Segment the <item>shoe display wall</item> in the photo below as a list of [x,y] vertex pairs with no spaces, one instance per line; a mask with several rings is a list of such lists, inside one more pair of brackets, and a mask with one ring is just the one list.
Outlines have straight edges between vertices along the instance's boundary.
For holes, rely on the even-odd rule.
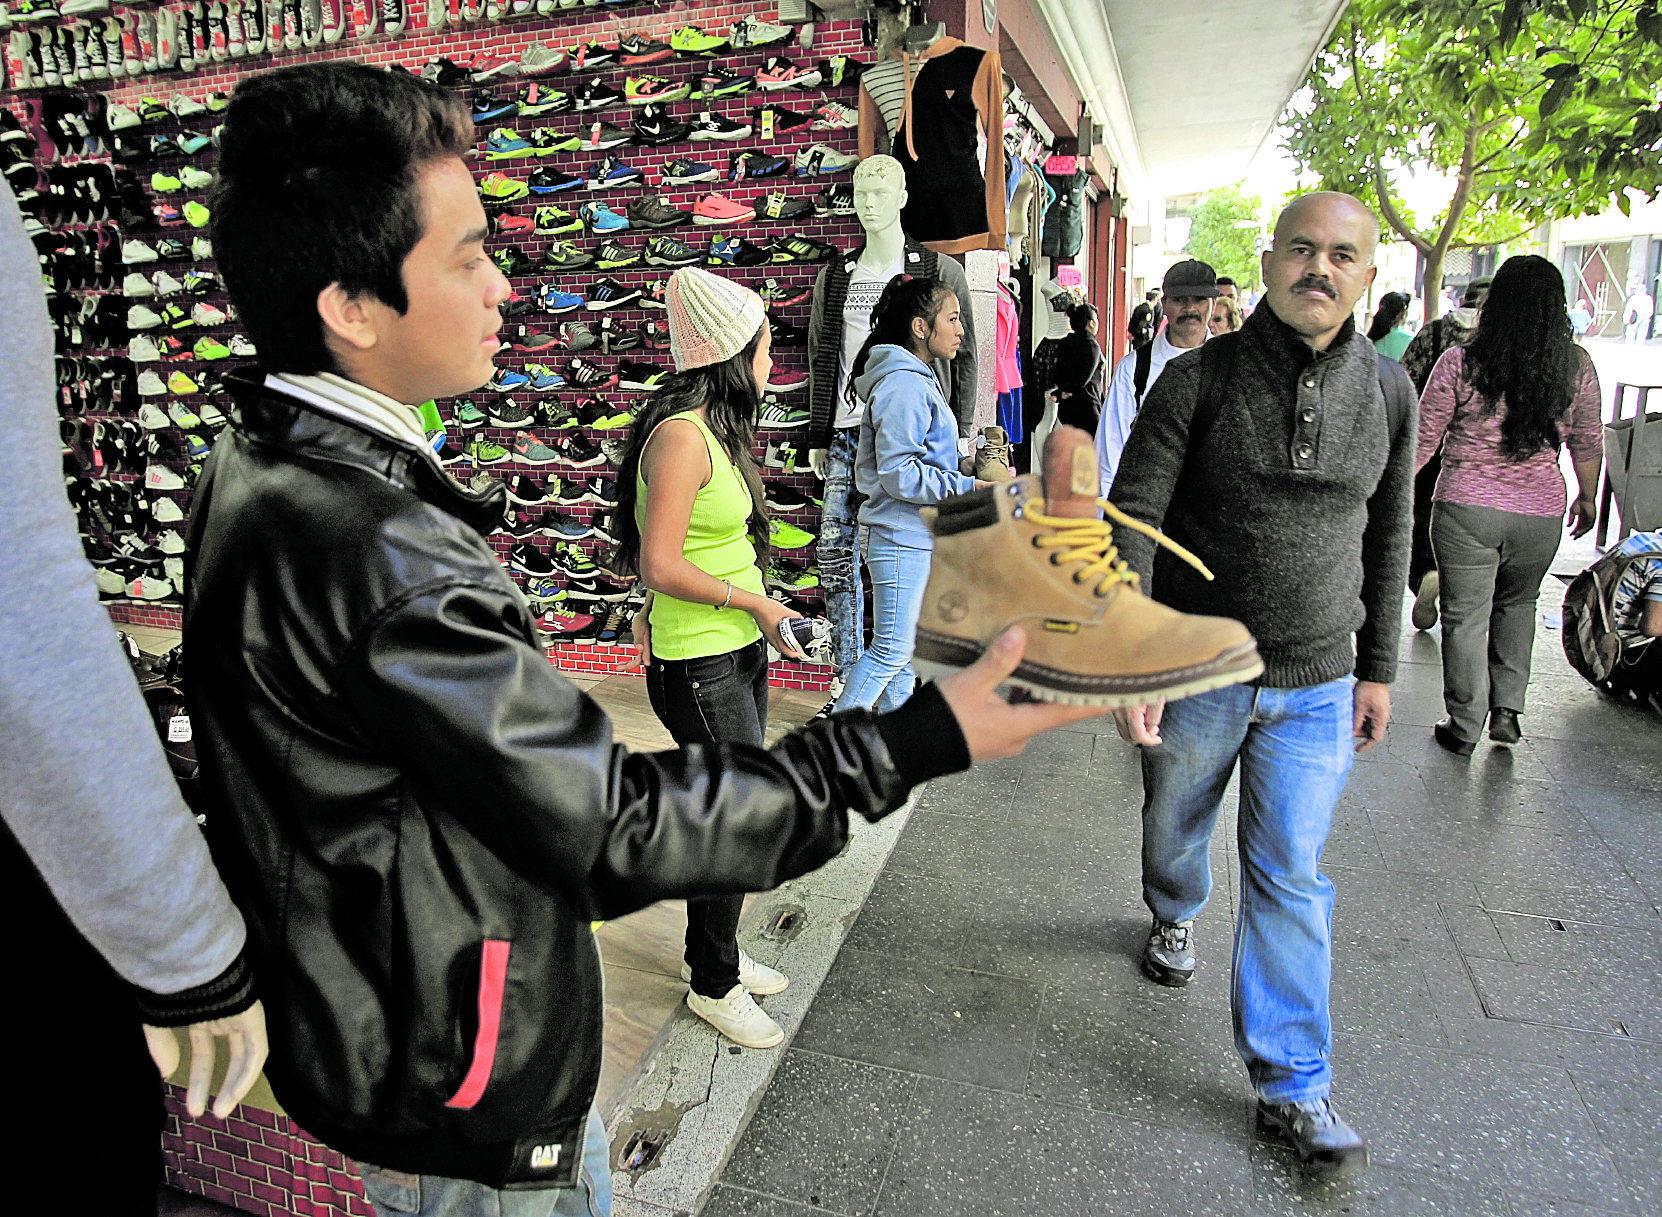
[[[860,228],[842,200],[855,159],[858,62],[868,56],[857,21],[817,22],[811,55],[769,5],[709,12],[705,29],[671,6],[626,0],[527,2],[364,0],[180,0],[11,27],[0,129],[0,162],[39,247],[62,366],[66,474],[90,489],[75,496],[86,532],[113,555],[126,536],[155,548],[158,520],[182,520],[202,458],[233,408],[222,376],[257,355],[220,284],[206,236],[218,129],[230,95],[245,76],[300,57],[344,57],[412,72],[451,90],[476,118],[479,156],[470,161],[493,225],[486,249],[514,285],[492,384],[438,406],[434,452],[464,484],[486,464],[502,479],[534,471],[545,481],[612,486],[633,414],[671,371],[663,309],[664,282],[677,266],[706,265],[770,296],[777,388],[806,378],[806,349],[786,343],[807,324],[812,285],[822,262],[859,243]],[[768,467],[773,511],[792,540],[817,534],[819,507],[798,408],[771,411],[755,453]],[[589,493],[548,521],[539,508],[490,537],[503,563],[515,545],[551,553],[554,542],[606,564],[612,499]],[[623,659],[619,633],[587,584],[569,586],[564,611],[592,619],[592,628],[560,630],[556,662],[609,670]],[[149,613],[174,611],[180,590],[161,566],[117,570],[123,590],[137,584]],[[788,680],[823,683],[823,672],[779,667]],[[791,557],[812,564],[812,544]]]

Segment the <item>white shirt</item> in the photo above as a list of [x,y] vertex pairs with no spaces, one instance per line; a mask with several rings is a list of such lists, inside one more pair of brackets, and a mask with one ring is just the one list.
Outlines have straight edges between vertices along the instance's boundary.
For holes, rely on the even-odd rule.
[[[1136,352],[1131,350],[1116,365],[1104,400],[1095,439],[1102,497],[1107,498],[1115,476],[1121,453],[1139,408],[1134,382],[1135,376]],[[1144,391],[1144,401],[1169,360],[1190,348],[1177,348],[1169,342],[1163,328],[1153,340],[1148,378]]]
[[904,252],[888,268],[874,273],[858,262],[850,275],[843,314],[843,338],[839,360],[834,427],[839,430],[860,425],[865,411],[865,403],[858,400],[851,402],[845,394],[851,367],[870,332],[870,315],[888,282],[903,270]]

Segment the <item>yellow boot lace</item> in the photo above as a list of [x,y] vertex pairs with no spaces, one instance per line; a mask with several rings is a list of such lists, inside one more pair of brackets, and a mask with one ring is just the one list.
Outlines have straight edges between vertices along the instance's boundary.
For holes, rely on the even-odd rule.
[[1103,597],[1111,586],[1121,582],[1136,586],[1140,578],[1117,553],[1110,521],[1140,533],[1172,552],[1211,581],[1215,577],[1198,557],[1154,527],[1128,516],[1106,500],[1100,498],[1095,501],[1109,519],[1061,517],[1046,515],[1028,506],[1023,514],[1034,523],[1052,530],[1050,535],[1036,535],[1032,540],[1036,548],[1055,550],[1050,559],[1056,565],[1072,562],[1086,563],[1072,575],[1076,583],[1085,584],[1092,576],[1097,578],[1092,590]]

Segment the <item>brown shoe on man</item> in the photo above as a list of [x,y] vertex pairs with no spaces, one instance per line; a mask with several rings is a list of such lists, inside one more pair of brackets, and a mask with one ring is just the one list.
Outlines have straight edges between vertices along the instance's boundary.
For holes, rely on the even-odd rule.
[[[1113,546],[1112,525],[1097,517],[1099,484],[1091,437],[1073,427],[1053,429],[1044,454],[1044,483],[1028,475],[924,509],[936,542],[917,632],[914,664],[920,673],[956,670],[971,665],[993,639],[1012,624],[1022,625],[1028,638],[1025,655],[1008,682],[1046,701],[1117,708],[1180,698],[1256,678],[1264,669],[1251,634],[1233,619],[1183,614],[1145,597]],[[1209,576],[1198,559],[1156,531],[1108,507],[1109,518],[1149,535]]]

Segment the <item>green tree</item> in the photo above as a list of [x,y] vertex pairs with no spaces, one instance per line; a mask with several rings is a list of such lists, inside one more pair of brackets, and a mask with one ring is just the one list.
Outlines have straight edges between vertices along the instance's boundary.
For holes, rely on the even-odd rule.
[[[1657,0],[1351,0],[1328,45],[1313,62],[1302,98],[1282,118],[1287,147],[1300,169],[1316,171],[1327,189],[1347,191],[1375,205],[1388,227],[1413,244],[1426,259],[1421,291],[1428,300],[1440,291],[1444,255],[1451,245],[1513,241],[1545,220],[1602,211],[1613,202],[1626,214],[1628,186],[1652,196],[1662,184],[1662,109],[1657,108],[1662,71],[1662,23]],[[1453,183],[1446,208],[1422,223],[1403,206],[1398,187],[1402,174],[1423,172],[1447,175]]]
[[[1257,285],[1259,268],[1254,243],[1261,230],[1262,203],[1258,196],[1242,194],[1236,185],[1207,192],[1192,215],[1187,248],[1190,256],[1209,263],[1219,274],[1231,277],[1244,289]],[[1254,226],[1248,228],[1235,226],[1250,220]]]

